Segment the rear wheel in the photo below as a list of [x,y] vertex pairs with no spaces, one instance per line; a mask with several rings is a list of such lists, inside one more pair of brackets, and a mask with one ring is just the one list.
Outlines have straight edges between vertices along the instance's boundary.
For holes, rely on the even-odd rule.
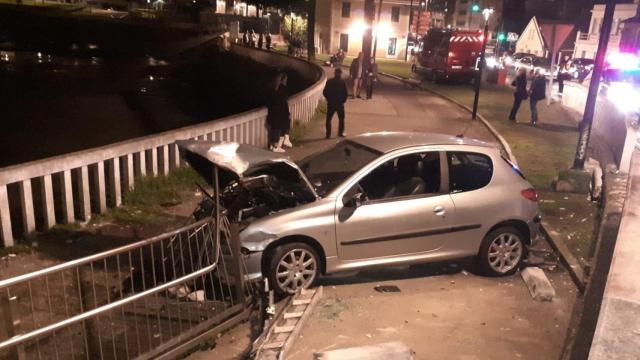
[[276,248],[271,257],[268,270],[268,277],[271,285],[279,295],[289,295],[293,294],[300,289],[310,287],[317,278],[319,274],[319,259],[315,250],[305,243],[289,243]]
[[505,226],[494,230],[486,235],[482,242],[478,256],[478,262],[481,269],[485,274],[492,276],[501,276],[513,274],[521,265],[526,254],[526,249],[524,241],[524,236],[516,229],[509,226]]

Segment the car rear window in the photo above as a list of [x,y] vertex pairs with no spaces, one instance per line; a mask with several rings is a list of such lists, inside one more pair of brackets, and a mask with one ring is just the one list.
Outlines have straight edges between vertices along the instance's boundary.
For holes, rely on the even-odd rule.
[[484,154],[468,152],[448,152],[447,156],[449,171],[450,193],[459,193],[479,189],[487,185],[491,180],[493,173],[493,164],[490,158]]

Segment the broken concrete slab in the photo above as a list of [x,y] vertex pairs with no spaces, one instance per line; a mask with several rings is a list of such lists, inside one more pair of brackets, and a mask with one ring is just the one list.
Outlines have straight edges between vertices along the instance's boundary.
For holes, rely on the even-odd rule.
[[555,290],[546,276],[543,270],[537,267],[528,267],[520,272],[521,276],[528,288],[531,295],[535,300],[542,301],[551,301],[555,295]]
[[373,345],[347,348],[315,353],[313,359],[316,360],[359,360],[363,359],[372,360],[413,360],[412,351],[408,346],[398,341]]

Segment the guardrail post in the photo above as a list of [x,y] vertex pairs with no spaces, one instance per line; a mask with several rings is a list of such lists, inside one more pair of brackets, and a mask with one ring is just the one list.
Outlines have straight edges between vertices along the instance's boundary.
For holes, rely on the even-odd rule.
[[41,197],[42,199],[42,207],[44,219],[44,230],[48,229],[54,226],[56,222],[55,217],[55,212],[53,192],[52,179],[51,175],[46,175],[42,177]]
[[14,246],[14,241],[11,226],[11,222],[9,208],[7,189],[6,185],[0,185],[0,232],[2,236],[2,242],[5,247]]
[[87,166],[82,166],[79,170],[78,168],[77,177],[78,191],[80,206],[80,218],[85,221],[89,221],[91,217],[90,187],[89,186],[89,174]]
[[174,143],[174,144],[171,145],[171,159],[172,159],[171,163],[173,168],[179,168],[181,164],[180,160],[180,155],[178,145]]
[[111,194],[111,202],[113,206],[117,207],[121,205],[122,201],[121,188],[120,165],[119,159],[120,158],[117,157],[107,160],[107,165],[109,169],[109,190]]
[[19,185],[20,197],[21,202],[22,218],[25,236],[28,237],[32,235],[36,230],[33,197],[31,179],[20,181]]
[[162,149],[161,153],[162,167],[162,174],[166,176],[169,172],[169,147],[168,145],[164,145],[160,148]]
[[105,174],[104,167],[104,162],[100,161],[96,165],[93,170],[94,176],[94,188],[96,189],[96,193],[98,208],[98,213],[103,213],[107,210],[106,201]]
[[71,174],[71,170],[64,170],[61,175],[60,188],[62,199],[62,205],[63,223],[69,223],[75,221],[73,195]]
[[151,170],[152,174],[154,177],[158,175],[158,154],[157,147],[153,147],[150,152],[151,152],[150,158],[151,166]]
[[134,186],[135,181],[134,166],[134,158],[133,154],[127,154],[124,159],[125,163],[123,167],[124,172],[125,180],[124,182],[127,188],[127,191],[130,191]]
[[[234,223],[230,223],[230,233],[231,237],[230,242],[233,259],[233,271],[235,275],[235,296],[238,302],[244,302],[244,296],[245,292],[244,285],[244,277],[241,260],[240,242],[239,235],[238,224]],[[221,231],[218,228],[217,231]]]

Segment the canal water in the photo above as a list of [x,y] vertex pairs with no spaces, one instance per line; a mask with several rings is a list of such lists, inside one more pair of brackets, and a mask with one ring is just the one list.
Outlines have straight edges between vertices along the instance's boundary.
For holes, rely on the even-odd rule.
[[[112,56],[99,51],[94,44],[72,45],[62,51],[20,51],[6,48],[0,51],[0,167],[90,148],[211,120],[264,105],[271,91],[271,84],[277,70],[227,52],[221,52],[210,46],[201,47],[176,56],[161,58],[140,54],[129,56],[120,54]],[[299,91],[303,86],[294,74],[289,89],[291,93]]]

